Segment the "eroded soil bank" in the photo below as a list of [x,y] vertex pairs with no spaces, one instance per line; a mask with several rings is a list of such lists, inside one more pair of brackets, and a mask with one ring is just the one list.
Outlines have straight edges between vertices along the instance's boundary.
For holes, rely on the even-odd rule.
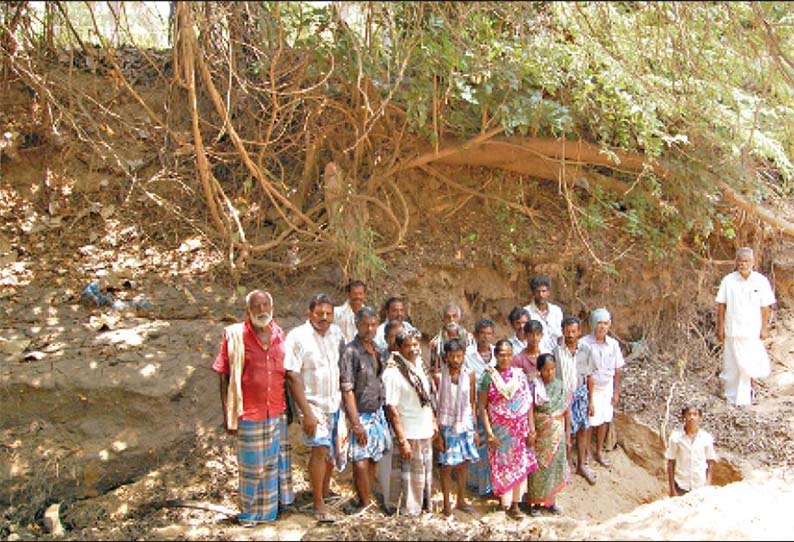
[[[242,531],[230,519],[236,508],[236,465],[234,441],[222,431],[216,379],[209,367],[225,323],[242,316],[242,297],[223,285],[173,286],[152,280],[144,293],[158,308],[149,315],[113,314],[85,307],[74,297],[56,297],[57,289],[30,286],[10,298],[2,335],[6,349],[26,344],[21,352],[6,353],[0,397],[3,465],[0,498],[6,505],[0,524],[4,537],[16,534],[24,539],[49,537],[42,517],[49,504],[62,502],[60,513],[68,539],[390,539],[510,539],[719,537],[756,538],[756,532],[778,537],[769,508],[737,505],[748,492],[766,496],[792,475],[786,470],[766,470],[762,465],[782,452],[760,449],[743,454],[722,443],[721,436],[730,431],[737,449],[755,439],[757,428],[773,427],[777,438],[788,439],[792,424],[790,368],[779,362],[765,386],[761,403],[742,412],[728,407],[691,379],[687,381],[708,403],[705,426],[715,434],[722,458],[715,474],[716,487],[695,492],[684,499],[666,498],[660,426],[629,411],[643,375],[650,374],[653,356],[630,359],[626,372],[627,407],[616,417],[616,441],[610,470],[595,464],[598,482],[592,487],[576,476],[559,498],[565,516],[514,521],[495,511],[495,501],[477,501],[475,515],[458,513],[449,521],[436,513],[414,522],[385,517],[376,509],[345,518],[333,527],[319,527],[306,511],[310,498],[304,469],[306,457],[295,425],[290,430],[295,445],[294,470],[298,500],[294,509],[275,524]],[[776,360],[790,346],[788,312],[782,311],[776,320],[771,352]],[[748,519],[702,523],[699,519],[681,520],[682,510],[696,510]],[[342,495],[336,505],[353,496],[349,469],[334,480],[334,489]],[[281,322],[287,329],[301,321],[300,303],[286,304]],[[275,299],[289,299],[289,290],[273,287]],[[332,290],[313,278],[304,288]],[[791,498],[791,492],[779,491],[775,506]],[[95,320],[103,314],[111,316],[99,330]],[[432,314],[423,313],[417,320],[432,321]],[[481,294],[485,307],[494,300]],[[497,291],[492,278],[486,291]],[[436,485],[435,501],[442,498]],[[466,289],[477,288],[471,279]]]

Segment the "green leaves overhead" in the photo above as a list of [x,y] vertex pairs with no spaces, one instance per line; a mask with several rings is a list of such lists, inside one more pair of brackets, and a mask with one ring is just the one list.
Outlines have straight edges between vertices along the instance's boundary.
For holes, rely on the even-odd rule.
[[452,3],[410,3],[269,4],[264,10],[279,10],[292,46],[309,48],[323,66],[331,53],[344,77],[370,80],[383,98],[391,94],[393,103],[407,112],[413,130],[418,134],[447,133],[463,136],[481,131],[483,123],[500,124],[508,131],[543,136],[580,136],[594,142],[658,157],[673,148],[685,148],[701,138],[735,159],[743,150],[779,166],[786,180],[791,179],[791,129],[793,89],[781,65],[794,72],[784,59],[776,61],[763,21],[769,22],[780,50],[790,50],[789,11],[782,4],[716,3],[522,3],[500,2]]
[[[382,3],[347,2],[319,4],[261,4],[267,13],[278,11],[292,46],[310,50],[322,72],[334,58],[337,78],[354,84],[327,87],[337,100],[372,110],[386,100],[404,112],[408,131],[438,146],[448,137],[466,138],[501,125],[507,134],[582,139],[600,145],[608,155],[614,148],[644,155],[650,164],[663,164],[676,178],[661,181],[643,172],[642,180],[623,178],[632,193],[590,193],[585,222],[595,230],[618,220],[629,237],[671,246],[684,235],[706,238],[715,228],[714,174],[732,186],[743,187],[751,200],[773,193],[790,194],[794,172],[794,59],[786,55],[794,49],[790,10],[785,3],[602,2],[540,2]],[[608,175],[620,179],[619,165]]]

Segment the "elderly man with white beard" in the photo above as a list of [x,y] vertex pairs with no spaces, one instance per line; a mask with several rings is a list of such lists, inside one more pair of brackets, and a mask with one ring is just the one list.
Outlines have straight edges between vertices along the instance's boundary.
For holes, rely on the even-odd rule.
[[221,403],[226,431],[237,436],[237,455],[239,471],[239,500],[241,511],[237,521],[246,526],[277,519],[280,504],[285,507],[294,501],[291,472],[291,449],[287,437],[287,408],[284,360],[285,333],[273,319],[273,297],[267,292],[255,289],[246,296],[247,320],[226,327],[220,348],[212,367],[219,375]]
[[430,354],[430,367],[433,378],[436,378],[440,373],[441,366],[443,355],[443,347],[446,342],[453,338],[457,338],[461,340],[466,348],[475,344],[475,339],[460,323],[462,316],[462,309],[458,304],[451,302],[445,305],[441,312],[443,326],[439,332],[431,339],[429,344]]

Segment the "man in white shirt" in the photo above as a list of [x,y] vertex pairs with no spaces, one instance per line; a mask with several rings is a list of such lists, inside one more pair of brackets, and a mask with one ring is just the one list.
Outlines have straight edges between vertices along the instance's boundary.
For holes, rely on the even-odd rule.
[[367,286],[362,280],[351,280],[345,288],[347,299],[343,305],[334,307],[334,323],[339,326],[346,343],[348,343],[356,337],[357,331],[355,320],[356,313],[366,304]]
[[434,390],[426,373],[420,355],[420,349],[417,331],[408,332],[404,331],[397,334],[395,342],[400,351],[394,353],[382,375],[385,391],[386,414],[395,433],[396,449],[399,453],[402,489],[403,508],[408,516],[418,516],[424,508],[430,510],[432,487],[432,440],[438,437],[438,429],[434,413]]
[[621,368],[626,364],[617,340],[607,335],[611,324],[611,314],[604,308],[599,308],[592,311],[590,319],[592,333],[580,340],[587,348],[588,364],[592,363],[593,370],[592,374],[593,388],[591,396],[592,414],[588,418],[589,429],[585,439],[588,456],[592,428],[596,429],[596,449],[594,455],[595,461],[605,467],[611,466],[611,462],[605,457],[603,448],[608,427],[613,418],[615,408],[619,402],[621,375]]
[[540,345],[541,353],[552,353],[558,344],[558,340],[562,335],[561,327],[563,316],[562,308],[548,301],[551,295],[551,278],[540,275],[531,278],[530,283],[530,287],[533,298],[532,302],[524,307],[529,313],[531,320],[539,320],[543,326],[543,338]]
[[333,323],[333,306],[330,298],[325,294],[316,294],[310,301],[307,321],[289,332],[286,337],[284,365],[291,393],[303,416],[304,444],[311,449],[309,464],[309,474],[315,517],[319,522],[334,522],[333,517],[323,499],[330,494],[330,479],[335,463],[340,472],[344,467],[345,454],[340,453],[340,445],[345,432],[344,420],[340,424],[340,410],[341,400],[339,359],[344,343],[340,328]]
[[406,320],[405,306],[403,301],[400,297],[392,296],[386,300],[383,306],[383,320],[377,329],[373,342],[379,349],[384,350],[388,349],[388,345],[385,338],[384,333],[385,327],[388,322],[395,320],[403,323],[404,331],[408,332],[416,328]]
[[768,279],[760,273],[753,271],[754,257],[752,248],[744,247],[738,250],[736,256],[736,270],[722,278],[715,301],[717,301],[717,315],[716,332],[718,340],[723,344],[723,370],[720,376],[725,382],[725,397],[731,403],[737,406],[751,405],[753,396],[752,387],[753,379],[768,377],[771,371],[769,358],[763,340],[768,337],[768,327],[771,314],[771,307],[776,301],[775,297]]
[[[483,376],[489,367],[494,367],[496,363],[494,353],[494,340],[495,324],[491,319],[483,318],[476,322],[474,329],[475,343],[468,346],[465,355],[465,363],[475,375],[477,389],[478,389]],[[479,433],[479,444],[478,451],[481,459],[477,462],[469,462],[468,469],[468,484],[470,489],[476,492],[479,497],[492,492],[490,469],[487,453],[487,440],[483,423],[480,419],[478,408],[476,425]],[[477,398],[479,402],[479,392]]]
[[713,467],[718,458],[714,446],[714,441],[712,435],[699,427],[703,415],[701,406],[688,402],[682,409],[683,427],[675,429],[669,437],[665,455],[667,462],[668,483],[670,496],[684,495],[690,491],[711,484]]

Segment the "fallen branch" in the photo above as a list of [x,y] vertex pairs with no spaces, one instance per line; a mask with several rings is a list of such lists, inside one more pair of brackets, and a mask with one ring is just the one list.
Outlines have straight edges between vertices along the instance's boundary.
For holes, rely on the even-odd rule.
[[498,135],[504,131],[504,128],[500,126],[489,131],[481,134],[470,140],[464,143],[438,151],[434,151],[418,156],[403,164],[399,163],[386,172],[382,177],[388,177],[400,171],[422,166],[435,161],[441,160],[447,157],[459,154],[470,149],[471,147],[482,143]]
[[777,216],[771,211],[757,204],[751,202],[737,191],[713,173],[716,184],[722,192],[724,196],[735,204],[740,208],[757,217],[764,222],[774,227],[778,228],[786,235],[790,237],[794,237],[794,224],[783,219]]

